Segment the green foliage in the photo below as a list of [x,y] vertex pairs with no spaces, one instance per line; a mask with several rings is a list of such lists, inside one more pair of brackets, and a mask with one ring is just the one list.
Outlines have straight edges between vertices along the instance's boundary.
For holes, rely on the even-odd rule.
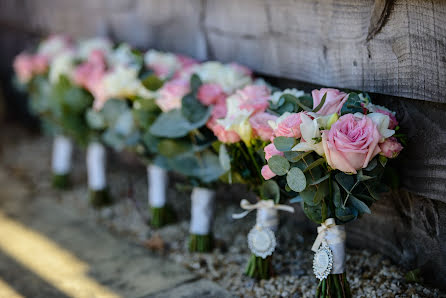
[[269,111],[275,114],[280,115],[284,114],[286,112],[295,113],[293,112],[307,111],[311,111],[313,103],[312,97],[306,94],[298,98],[290,94],[283,94],[279,99],[277,103],[275,104],[271,102],[269,107]]
[[306,178],[303,172],[297,167],[292,167],[289,171],[286,178],[287,182],[287,184],[290,188],[292,190],[296,192],[300,192],[304,190],[306,187]]
[[147,75],[141,79],[141,82],[143,86],[147,89],[151,91],[155,91],[159,89],[163,86],[164,82],[155,75],[153,74],[149,74],[151,75]]
[[290,164],[287,159],[279,155],[276,155],[271,157],[268,161],[269,169],[277,175],[281,176],[287,174],[287,173],[290,168]]
[[274,138],[274,145],[278,151],[284,152],[289,151],[294,147],[296,141],[294,138],[290,138],[282,136],[281,136]]
[[280,191],[279,187],[275,181],[273,180],[268,180],[263,183],[260,188],[260,197],[264,200],[272,200],[278,203],[280,198]]
[[207,109],[206,113],[200,121],[192,123],[186,119],[183,115],[180,110],[174,110],[161,114],[155,121],[151,127],[150,130],[151,133],[156,136],[170,138],[177,138],[186,136],[189,132],[193,130],[203,126],[207,121],[211,114],[211,110]]
[[194,123],[202,123],[202,119],[206,119],[207,121],[210,108],[205,106],[199,102],[199,101],[193,93],[189,93],[182,98],[182,103],[181,112],[183,117],[188,120],[191,124]]
[[344,104],[341,109],[341,115],[351,113],[353,114],[357,112],[363,113],[362,103],[361,99],[357,93],[351,92],[353,93],[350,93],[347,100]]

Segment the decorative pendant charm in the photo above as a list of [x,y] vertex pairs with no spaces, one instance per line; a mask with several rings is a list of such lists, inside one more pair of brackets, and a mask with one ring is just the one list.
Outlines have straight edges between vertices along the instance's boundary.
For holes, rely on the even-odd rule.
[[253,254],[264,259],[269,256],[274,252],[276,245],[276,239],[274,233],[271,229],[256,225],[251,230],[248,235],[248,245]]
[[326,279],[330,273],[332,269],[333,265],[333,254],[327,243],[324,242],[315,253],[313,261],[313,271],[316,277],[320,280]]

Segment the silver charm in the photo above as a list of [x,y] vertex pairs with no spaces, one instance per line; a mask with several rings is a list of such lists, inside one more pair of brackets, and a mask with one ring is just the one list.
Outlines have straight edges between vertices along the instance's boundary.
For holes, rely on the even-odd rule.
[[333,255],[332,251],[327,244],[328,243],[323,242],[322,244],[316,252],[314,256],[313,263],[313,271],[316,277],[320,280],[326,279],[330,273],[332,269],[333,265]]
[[274,233],[271,229],[256,225],[251,230],[248,235],[248,245],[253,254],[260,257],[264,259],[268,256],[272,255],[275,249],[276,245],[276,239]]

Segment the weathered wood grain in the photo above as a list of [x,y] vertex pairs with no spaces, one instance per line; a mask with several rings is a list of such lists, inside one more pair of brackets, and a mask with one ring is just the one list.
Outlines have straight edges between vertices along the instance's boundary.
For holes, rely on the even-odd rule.
[[260,72],[328,86],[359,89],[385,94],[436,102],[446,102],[446,1],[396,0],[357,1],[353,0],[243,0],[190,0],[186,1],[172,0],[125,0],[121,1],[87,0],[72,1],[66,0],[16,1],[9,0],[2,4],[1,19],[20,23],[23,27],[23,18],[13,17],[19,9],[27,16],[25,25],[47,31],[62,31],[78,36],[101,34],[109,34],[121,40],[126,40],[139,47],[153,46],[163,49],[187,53],[201,59],[236,60]]

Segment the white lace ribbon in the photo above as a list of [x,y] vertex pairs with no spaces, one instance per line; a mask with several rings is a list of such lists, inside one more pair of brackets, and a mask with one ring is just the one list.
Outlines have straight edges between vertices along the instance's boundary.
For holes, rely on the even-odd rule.
[[164,169],[155,165],[147,165],[148,181],[148,194],[149,204],[151,207],[160,208],[165,206],[166,202],[166,194],[168,179],[167,171]]
[[104,190],[106,187],[106,174],[105,176],[106,168],[106,152],[104,146],[98,142],[93,142],[88,145],[87,152],[87,164],[88,184],[90,189],[97,191]]
[[198,187],[194,187],[191,196],[191,214],[190,233],[198,235],[209,235],[211,229],[212,219],[214,211],[215,191],[205,188]]
[[52,170],[54,174],[59,175],[64,175],[69,173],[71,168],[72,148],[73,146],[71,141],[68,137],[62,136],[56,136],[53,143],[52,164]]
[[319,249],[320,245],[325,241],[333,253],[333,266],[331,274],[339,274],[345,272],[345,248],[346,236],[345,227],[342,225],[336,225],[334,218],[329,218],[318,227],[318,235],[311,249],[315,252]]

